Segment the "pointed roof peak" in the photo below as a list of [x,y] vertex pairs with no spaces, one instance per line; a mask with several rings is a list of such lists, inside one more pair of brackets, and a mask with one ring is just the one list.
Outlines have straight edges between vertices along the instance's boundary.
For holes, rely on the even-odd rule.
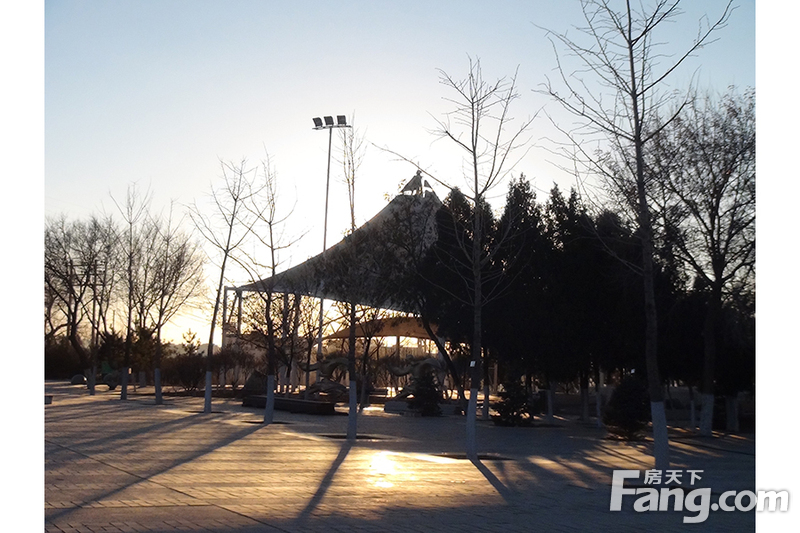
[[406,184],[401,191],[401,195],[409,192],[415,195],[423,195],[427,192],[434,193],[428,181],[423,179],[421,170],[418,169],[416,173]]

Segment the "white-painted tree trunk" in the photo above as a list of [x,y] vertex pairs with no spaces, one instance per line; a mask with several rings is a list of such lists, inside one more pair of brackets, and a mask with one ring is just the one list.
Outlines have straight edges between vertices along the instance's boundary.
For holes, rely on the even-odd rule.
[[549,386],[547,393],[547,424],[554,424],[555,398],[555,383],[550,381]]
[[285,393],[285,374],[283,371],[283,367],[279,365],[277,375],[278,373],[278,393],[281,394]]
[[124,367],[120,370],[121,386],[121,395],[120,400],[127,400],[128,394],[127,395],[128,383],[128,376],[130,371],[130,367]]
[[490,420],[490,387],[488,383],[484,383],[483,392],[483,398],[482,411],[481,416],[482,420]]
[[604,428],[602,420],[602,412],[604,400],[603,396],[601,393],[599,386],[595,390],[596,402],[596,410],[595,408],[597,428]]
[[273,422],[274,414],[275,381],[274,375],[270,373],[267,377],[267,388],[266,401],[264,415],[264,425],[268,425]]
[[651,402],[651,410],[652,424],[654,436],[654,446],[655,468],[661,470],[665,470],[669,468],[669,446],[665,408],[663,400],[658,402]]
[[355,441],[357,438],[357,423],[358,409],[356,379],[349,379],[349,405],[347,435],[347,441]]
[[700,420],[700,436],[712,437],[713,425],[714,395],[709,393],[703,393],[701,396],[702,402]]
[[726,404],[726,431],[731,432],[738,433],[740,429],[739,425],[738,406],[738,400],[737,396],[726,396],[725,400]]
[[466,426],[466,450],[467,458],[471,460],[477,460],[477,441],[476,437],[477,417],[477,405],[478,387],[470,388],[470,397],[467,405]]
[[205,386],[204,393],[204,413],[208,414],[212,412],[212,390],[213,374],[210,370],[206,372]]
[[291,392],[293,393],[297,391],[299,387],[299,374],[298,369],[297,362],[293,360],[290,373],[290,380]]
[[93,374],[91,369],[84,369],[84,375],[87,381],[87,386],[90,395],[95,395]]
[[580,395],[581,393],[581,406],[582,406],[580,419],[584,422],[589,422],[590,417],[589,412],[589,392],[588,388],[581,388]]
[[163,403],[162,389],[161,380],[161,372],[159,368],[156,368],[154,371],[155,399],[156,405],[162,405]]

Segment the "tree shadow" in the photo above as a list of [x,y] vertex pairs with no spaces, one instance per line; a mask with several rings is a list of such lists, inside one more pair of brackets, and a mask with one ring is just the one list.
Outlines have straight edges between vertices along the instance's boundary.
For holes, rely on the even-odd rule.
[[[146,442],[159,436],[152,433],[153,429],[158,428],[163,433],[171,432],[178,428],[187,428],[208,418],[200,414],[148,426],[129,431],[119,433],[92,441],[79,443],[73,446],[64,445],[52,440],[46,442],[52,446],[57,448],[97,462],[134,478],[131,482],[92,497],[92,501],[100,501],[108,498],[142,482],[156,483],[152,479],[181,465],[186,464],[244,438],[265,426],[257,425],[240,430],[159,467],[153,471],[143,474],[138,474],[127,469],[122,469],[119,464],[108,463],[93,457],[95,451],[89,452],[80,449],[86,446],[94,446],[103,441],[117,452],[121,450],[118,440],[125,439],[129,440],[127,448],[138,448],[137,443]],[[73,512],[76,508],[66,508],[56,513],[47,516],[45,521],[52,522]],[[181,492],[168,486],[167,488],[176,492]],[[131,436],[138,436],[138,439],[130,439]],[[45,455],[53,455],[52,450]]]
[[511,504],[515,502],[514,494],[504,483],[499,480],[491,470],[478,459],[473,459],[470,461],[507,503]]
[[329,468],[316,491],[304,509],[300,512],[295,521],[297,526],[302,526],[306,524],[314,511],[319,505],[332,484],[335,475],[349,453],[353,446],[353,443],[349,441],[344,441],[337,456],[332,463]]

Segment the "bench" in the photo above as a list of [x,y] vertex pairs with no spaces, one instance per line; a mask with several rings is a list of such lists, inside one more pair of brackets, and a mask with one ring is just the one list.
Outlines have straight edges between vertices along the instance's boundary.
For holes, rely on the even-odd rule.
[[[274,409],[294,413],[321,415],[335,415],[334,403],[316,400],[308,400],[296,398],[289,398],[274,396]],[[249,395],[244,398],[242,405],[245,407],[265,408],[266,404],[266,395]]]

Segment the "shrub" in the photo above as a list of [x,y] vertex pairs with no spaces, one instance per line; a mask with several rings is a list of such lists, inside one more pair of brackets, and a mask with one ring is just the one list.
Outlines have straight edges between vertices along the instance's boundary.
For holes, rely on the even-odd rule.
[[46,340],[44,356],[44,365],[45,379],[69,379],[76,374],[83,372],[84,367],[78,355],[72,347],[66,337],[62,337],[52,340]]
[[188,354],[184,353],[171,357],[165,358],[162,362],[163,379],[165,384],[176,385],[180,385],[188,391],[192,391],[197,390],[204,381],[205,377],[205,360],[201,354]]
[[517,379],[503,384],[503,389],[499,394],[502,400],[495,406],[498,414],[494,419],[496,425],[507,426],[530,426],[533,420],[533,410],[532,399],[529,397],[525,388]]
[[422,416],[438,416],[442,413],[439,404],[442,397],[433,375],[431,371],[424,372],[412,379],[413,393],[411,397],[407,400],[407,404],[410,409],[417,412]]
[[649,396],[645,385],[638,379],[631,377],[626,377],[615,389],[605,409],[603,421],[610,433],[626,440],[635,440],[639,438],[642,431],[650,420],[650,413]]

